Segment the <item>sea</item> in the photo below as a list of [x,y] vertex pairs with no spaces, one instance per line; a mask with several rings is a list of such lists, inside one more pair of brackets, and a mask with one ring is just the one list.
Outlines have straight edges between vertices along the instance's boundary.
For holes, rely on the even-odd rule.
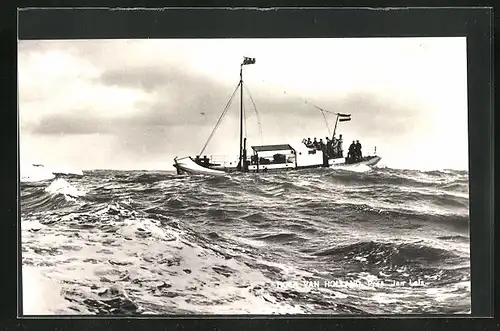
[[468,171],[443,170],[425,171],[355,166],[343,169],[292,170],[284,173],[234,174],[223,177],[197,176],[180,176],[172,172],[96,170],[73,174],[56,174],[40,180],[24,180],[20,183],[22,279],[22,297],[23,315],[100,315],[297,314],[369,315],[378,314],[471,314]]

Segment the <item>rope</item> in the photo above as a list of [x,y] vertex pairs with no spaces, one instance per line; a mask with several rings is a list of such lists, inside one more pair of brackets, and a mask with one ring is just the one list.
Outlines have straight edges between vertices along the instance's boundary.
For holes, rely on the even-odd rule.
[[322,114],[325,121],[327,128],[329,136],[330,134],[330,128],[323,110],[321,110],[321,114]]
[[245,84],[245,89],[252,103],[256,114],[259,130],[260,139],[261,141],[261,145],[263,145],[263,136],[261,123],[259,113],[258,113],[256,105],[246,85]]
[[225,107],[216,124],[209,137],[206,142],[201,151],[198,155],[202,155],[215,133],[222,121],[222,120],[226,114],[232,102],[237,91],[240,86],[240,82],[238,84]]
[[[311,104],[306,101],[305,102],[305,103],[310,105],[319,110],[322,114],[326,124],[328,130],[329,136],[331,133],[331,129],[327,121],[327,119],[325,113],[325,112],[331,114],[336,115],[338,118],[339,114],[338,113],[330,111],[327,110],[317,106],[313,104]],[[334,131],[335,133],[335,130]]]

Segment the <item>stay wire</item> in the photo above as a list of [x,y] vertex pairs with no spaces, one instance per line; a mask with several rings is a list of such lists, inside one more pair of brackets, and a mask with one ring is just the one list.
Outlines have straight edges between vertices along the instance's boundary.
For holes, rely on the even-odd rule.
[[263,143],[263,136],[261,123],[259,114],[255,103],[253,99],[249,90],[246,85],[244,86],[252,103],[256,114],[259,130],[260,139],[261,141],[261,146]]
[[238,83],[238,84],[235,89],[224,109],[217,122],[209,137],[206,142],[201,151],[198,155],[204,154],[203,153],[216,132],[224,117],[228,111],[231,104],[241,83]]

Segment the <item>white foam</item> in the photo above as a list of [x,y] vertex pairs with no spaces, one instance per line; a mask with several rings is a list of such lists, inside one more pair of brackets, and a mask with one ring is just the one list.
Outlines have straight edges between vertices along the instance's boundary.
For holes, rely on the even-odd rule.
[[83,170],[72,167],[62,165],[56,166],[48,166],[37,164],[37,165],[30,163],[21,163],[20,166],[21,179],[20,177],[21,182],[34,182],[53,179],[55,177],[55,173],[67,174],[78,175],[83,175]]
[[60,178],[59,178],[55,180],[44,190],[47,192],[53,194],[63,194],[67,199],[83,196],[85,195],[85,192],[83,192],[74,187],[64,179]]
[[22,220],[21,225],[22,230],[35,232],[41,230],[41,229],[46,227],[45,225],[41,224],[38,220],[26,221]]
[[361,173],[369,171],[373,169],[369,166],[364,164],[354,164],[350,165],[347,165],[335,167],[335,169],[340,169],[348,171],[357,172]]
[[158,226],[155,222],[149,219],[126,219],[118,232],[124,237],[131,238],[135,236],[135,233],[141,229],[149,232],[152,238],[169,241],[178,242],[180,233],[171,230],[167,228],[162,228]]
[[23,315],[53,315],[66,310],[68,304],[61,294],[61,285],[57,282],[50,279],[44,276],[41,271],[33,267],[23,266],[22,275],[22,291]]

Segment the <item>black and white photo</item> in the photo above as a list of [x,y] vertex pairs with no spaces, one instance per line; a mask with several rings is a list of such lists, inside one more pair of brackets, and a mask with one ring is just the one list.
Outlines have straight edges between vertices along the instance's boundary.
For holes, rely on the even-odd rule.
[[319,314],[471,314],[469,211],[467,62],[466,37],[390,37],[384,38],[287,38],[18,40],[20,195],[23,315]]

